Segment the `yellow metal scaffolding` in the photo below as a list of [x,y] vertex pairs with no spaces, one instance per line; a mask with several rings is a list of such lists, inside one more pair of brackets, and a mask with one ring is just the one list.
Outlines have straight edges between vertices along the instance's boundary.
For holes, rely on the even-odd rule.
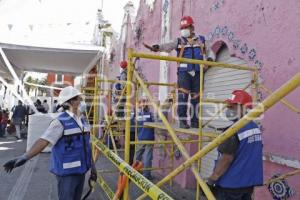
[[[220,135],[213,133],[209,133],[202,131],[203,127],[207,126],[214,118],[204,123],[202,118],[203,102],[220,103],[224,103],[224,100],[216,99],[203,99],[203,84],[204,75],[203,70],[204,66],[229,68],[241,70],[247,70],[253,72],[253,81],[243,89],[246,89],[252,85],[253,93],[253,98],[256,103],[257,99],[257,91],[259,84],[257,83],[258,75],[256,68],[229,64],[189,59],[167,56],[163,56],[139,53],[129,49],[128,54],[127,81],[120,81],[118,82],[126,83],[126,88],[123,89],[122,96],[126,93],[125,119],[125,138],[124,159],[117,155],[117,149],[114,143],[113,137],[115,133],[112,129],[113,128],[114,116],[104,116],[106,123],[104,132],[109,134],[113,143],[114,148],[114,152],[108,149],[100,139],[96,137],[98,129],[93,130],[93,139],[94,149],[96,148],[105,156],[122,172],[140,188],[145,193],[137,199],[143,199],[147,194],[153,199],[173,199],[159,188],[160,187],[173,179],[177,175],[188,168],[191,169],[197,181],[197,188],[196,199],[200,198],[200,187],[208,200],[214,200],[215,198],[200,175],[201,158],[234,134],[251,120],[255,119],[272,106],[279,101],[283,101],[289,108],[297,112],[298,110],[281,99],[300,85],[300,73],[296,74],[293,78],[250,111],[250,112]],[[199,111],[199,129],[191,130],[177,128],[171,125],[163,113],[160,107],[156,102],[149,89],[149,85],[168,86],[176,86],[175,84],[161,83],[145,83],[135,70],[133,60],[135,58],[139,58],[170,61],[197,64],[201,65],[200,82],[200,93],[199,98],[200,102]],[[173,162],[170,167],[172,171],[155,185],[146,179],[139,173],[129,166],[130,145],[147,144],[155,144],[166,145],[175,144],[185,159],[184,163],[174,169]],[[131,113],[132,92],[134,89],[137,96],[139,88],[145,93],[151,104],[154,110],[158,115],[163,123],[145,123],[145,126],[161,129],[165,129],[172,140],[151,142],[149,141],[130,141]],[[97,83],[104,82],[116,83],[118,81],[112,80],[95,79],[95,88],[87,88],[91,91],[94,91],[94,95],[97,96],[102,91],[100,87],[97,90]],[[184,146],[183,143],[198,143],[198,152],[191,156]],[[99,116],[95,110],[99,110],[96,105],[99,98],[95,97],[93,102],[95,106],[93,111],[88,111],[93,114],[95,127],[99,127]],[[176,131],[190,135],[198,136],[198,139],[191,139],[183,140],[178,138]],[[129,199],[129,183],[127,182],[123,195],[123,199]],[[104,190],[108,186],[101,177],[100,184]],[[210,141],[208,145],[202,147],[203,142],[207,142]],[[111,199],[111,188],[107,195]],[[221,114],[222,108],[217,114]],[[117,105],[121,102],[119,98]],[[137,135],[137,124],[135,128]],[[175,153],[173,147],[171,152]],[[131,88],[133,84],[136,88]],[[153,170],[158,169],[154,167]],[[136,103],[138,98],[136,97]]]

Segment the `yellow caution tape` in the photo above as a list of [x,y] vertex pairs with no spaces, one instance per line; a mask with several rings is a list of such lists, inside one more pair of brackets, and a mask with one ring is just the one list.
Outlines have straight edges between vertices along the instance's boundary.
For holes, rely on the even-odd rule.
[[98,177],[97,180],[99,185],[103,190],[108,197],[109,199],[113,199],[114,195],[114,193],[108,185],[100,174],[101,173],[96,173],[98,174],[97,177]]
[[92,140],[95,146],[122,172],[130,179],[151,198],[157,200],[170,200],[174,199],[172,198],[158,187],[155,185],[134,169],[123,160],[106,147],[102,142],[98,140],[94,137],[92,137]]

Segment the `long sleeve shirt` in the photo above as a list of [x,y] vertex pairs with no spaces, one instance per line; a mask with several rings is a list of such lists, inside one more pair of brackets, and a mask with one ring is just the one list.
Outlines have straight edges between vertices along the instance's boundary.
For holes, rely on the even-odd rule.
[[[171,42],[160,44],[159,47],[159,51],[167,52],[168,53],[172,51],[173,50],[177,49],[179,40],[179,38],[176,38],[176,39],[169,41]],[[206,52],[207,58],[212,58],[210,59],[215,60],[215,55],[213,51],[209,48],[208,49],[209,45],[209,42],[207,41],[205,41]],[[197,39],[199,38],[195,36],[193,39]]]

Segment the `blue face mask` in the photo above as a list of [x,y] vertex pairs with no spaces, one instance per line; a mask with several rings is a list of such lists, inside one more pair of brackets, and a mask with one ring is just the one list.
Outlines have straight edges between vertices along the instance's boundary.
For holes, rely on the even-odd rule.
[[83,101],[81,101],[80,104],[79,108],[80,112],[81,113],[85,113],[87,111],[87,107],[85,102]]

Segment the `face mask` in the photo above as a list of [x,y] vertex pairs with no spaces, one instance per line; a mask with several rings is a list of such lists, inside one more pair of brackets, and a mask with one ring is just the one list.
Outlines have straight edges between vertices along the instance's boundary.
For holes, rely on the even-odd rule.
[[190,36],[191,34],[189,29],[182,29],[181,31],[181,35],[182,37],[186,37],[186,38]]
[[227,119],[231,121],[237,121],[239,117],[238,118],[238,114],[236,110],[228,109],[227,109],[225,114]]
[[79,108],[80,112],[81,113],[85,113],[87,109],[86,107],[86,103],[83,101],[81,101],[80,104]]

